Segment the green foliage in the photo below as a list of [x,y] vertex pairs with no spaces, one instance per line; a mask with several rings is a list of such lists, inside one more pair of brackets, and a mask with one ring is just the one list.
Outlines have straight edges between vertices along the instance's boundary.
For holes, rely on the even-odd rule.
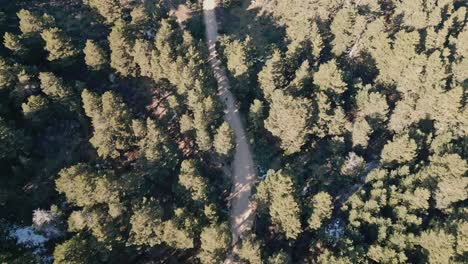
[[262,90],[264,97],[269,101],[273,95],[274,91],[281,88],[286,85],[286,81],[284,76],[285,72],[285,66],[282,53],[276,48],[273,52],[272,56],[266,63],[263,69],[258,75],[258,79],[259,85]]
[[91,7],[96,9],[99,13],[101,15],[105,18],[108,23],[110,23],[114,22],[121,17],[123,9],[120,1],[116,0],[88,0],[88,3]]
[[49,97],[51,98],[58,99],[65,99],[69,97],[73,96],[73,90],[70,89],[64,82],[62,78],[58,77],[52,73],[50,72],[42,72],[40,73],[39,74],[39,78],[42,91]]
[[272,94],[269,115],[264,123],[266,129],[281,140],[281,146],[286,153],[287,154],[292,154],[299,151],[305,143],[308,125],[308,119],[310,103],[306,98],[296,98],[286,95],[282,91],[278,90]]
[[290,256],[286,253],[284,251],[280,251],[276,253],[275,253],[271,256],[268,259],[267,263],[270,264],[289,264],[293,263]]
[[100,70],[104,68],[108,63],[107,55],[104,49],[95,42],[96,41],[91,40],[87,40],[83,51],[85,55],[85,62],[91,69],[96,70]]
[[139,74],[142,76],[152,77],[151,57],[151,53],[153,49],[153,48],[152,44],[148,41],[147,40],[137,39],[135,42],[133,49],[134,63],[138,66],[139,70]]
[[131,228],[130,235],[130,240],[133,245],[145,245],[153,247],[160,244],[162,241],[162,219],[163,213],[162,209],[155,204],[155,202],[150,200],[151,201],[144,201],[142,205],[135,209],[130,219]]
[[447,233],[442,230],[433,230],[422,233],[419,244],[428,252],[428,261],[431,263],[438,263],[442,264],[447,263],[451,263],[451,259],[455,254],[454,246],[455,242],[455,237],[452,235]]
[[78,164],[71,167],[64,169],[59,172],[59,177],[56,181],[56,185],[58,192],[66,194],[67,200],[79,206],[83,207],[87,206],[89,207],[98,204],[106,203],[110,204],[119,202],[119,185],[112,179],[114,174],[110,171],[95,171],[93,168],[86,164]]
[[170,168],[174,165],[177,160],[177,153],[175,152],[175,148],[165,133],[158,125],[154,120],[149,118],[146,120],[146,124],[136,125],[140,122],[133,120],[132,123],[132,129],[134,134],[139,140],[137,144],[140,150],[141,157],[145,159],[145,161],[156,167],[160,168]]
[[0,159],[11,158],[16,157],[16,155],[21,153],[26,150],[28,139],[21,130],[18,130],[12,127],[2,118],[0,118]]
[[252,49],[252,45],[251,40],[252,39],[248,38],[244,41],[227,39],[223,41],[224,50],[224,54],[227,60],[227,67],[230,72],[235,78],[244,77],[243,81],[248,77],[253,66]]
[[[466,103],[468,52],[467,6],[463,1],[439,0],[392,1],[358,0],[271,1],[257,0],[247,4],[231,5],[219,27],[226,34],[220,38],[218,50],[225,61],[240,114],[247,118],[247,134],[258,156],[258,184],[252,198],[257,206],[252,234],[243,233],[236,249],[240,260],[249,263],[465,263],[467,255],[467,147],[468,119]],[[0,229],[0,263],[37,263],[41,261],[37,253],[54,251],[55,263],[181,262],[222,263],[232,251],[230,226],[225,222],[229,213],[229,186],[221,178],[217,160],[233,154],[235,146],[234,136],[227,123],[222,123],[224,104],[218,100],[216,82],[208,62],[210,58],[202,37],[201,3],[173,3],[177,10],[170,10],[167,1],[88,0],[84,1],[55,1],[37,0],[22,4],[10,1],[2,6],[0,17],[4,48],[0,62],[0,203],[2,207]],[[31,222],[31,210],[51,204],[60,205],[64,218],[53,221],[69,233],[64,237],[50,239],[43,247],[20,246],[9,234],[11,229]],[[190,8],[190,18],[179,25],[175,20]],[[43,236],[48,231],[33,224]],[[268,168],[281,169],[264,173]]]
[[14,33],[5,32],[3,40],[3,43],[6,48],[12,51],[13,54],[22,56],[26,54],[27,50],[27,48],[23,42],[23,40],[21,36],[13,34]]
[[214,138],[213,145],[217,153],[224,156],[230,157],[232,154],[235,146],[235,142],[234,133],[227,122],[223,122],[219,128],[217,130],[216,134]]
[[417,145],[414,139],[411,139],[408,135],[404,135],[393,139],[393,140],[388,142],[384,147],[381,155],[383,163],[387,163],[389,164],[393,163],[402,164],[412,161],[416,155]]
[[332,197],[328,193],[324,192],[320,192],[313,197],[311,203],[312,213],[308,220],[308,225],[312,230],[316,230],[321,227],[323,222],[328,220],[331,216],[332,210],[333,209],[332,204]]
[[239,251],[238,249],[238,254],[241,259],[248,262],[250,264],[263,264],[261,255],[262,251],[261,246],[262,248],[261,242],[256,239],[254,235],[250,235],[242,239],[242,246],[241,244]]
[[70,239],[56,246],[53,253],[54,260],[54,264],[69,264],[92,263],[100,263],[99,258],[99,247],[96,242],[91,239],[83,238],[83,236],[75,235]]
[[255,99],[251,105],[249,111],[249,120],[254,128],[257,129],[263,127],[263,122],[265,118],[265,110],[264,105],[261,100]]
[[83,107],[87,116],[91,118],[92,123],[94,130],[93,136],[90,140],[91,144],[96,148],[98,155],[104,158],[116,158],[120,156],[121,152],[128,150],[132,144],[131,115],[129,110],[120,97],[114,93],[109,91],[100,96],[86,90],[84,90],[82,94]]
[[17,13],[19,20],[19,28],[23,34],[29,34],[40,33],[45,29],[54,25],[54,18],[46,14],[41,16],[34,12],[28,10],[22,9]]
[[0,58],[0,90],[6,89],[11,87],[14,83],[16,78],[14,73],[14,69],[7,61],[2,58]]
[[42,39],[46,42],[45,49],[48,53],[48,60],[53,61],[69,59],[76,56],[79,52],[75,48],[71,42],[70,38],[65,35],[62,30],[54,27],[54,28],[45,29],[41,34]]
[[[339,56],[349,49],[354,45],[358,44],[360,36],[363,32],[365,28],[366,24],[366,18],[359,15],[356,9],[349,7],[341,8],[336,14],[334,18],[330,27],[331,31],[334,35],[334,39],[332,43],[333,47],[332,52],[337,56]],[[351,49],[349,52],[353,51]]]
[[335,60],[331,60],[325,64],[320,65],[319,69],[314,75],[314,83],[319,86],[320,90],[329,92],[340,95],[345,92],[347,85],[343,80],[343,72],[339,69]]
[[467,162],[458,155],[456,154],[447,154],[442,156],[432,156],[430,164],[421,171],[421,176],[425,179],[431,181],[432,185],[436,185],[434,196],[436,203],[436,207],[441,210],[450,211],[453,203],[464,200],[468,197],[467,189],[468,183],[468,179],[465,175],[468,168]]
[[270,170],[267,175],[264,181],[259,184],[257,189],[256,200],[258,201],[260,210],[268,211],[271,218],[272,223],[279,226],[281,230],[285,235],[287,239],[296,239],[302,231],[300,217],[301,210],[295,196],[295,188],[292,177],[285,172],[281,170],[277,172]]
[[120,21],[113,26],[108,38],[111,53],[110,56],[110,66],[116,70],[120,74],[125,77],[131,76],[136,74],[136,66],[132,55],[133,41],[130,36],[128,30],[129,29]]
[[23,103],[22,106],[22,110],[25,118],[29,120],[34,124],[39,124],[47,120],[51,113],[50,114],[49,107],[49,102],[44,96],[40,95],[32,95],[27,98],[27,102]]
[[192,160],[184,160],[181,165],[179,177],[179,184],[185,188],[185,189],[191,193],[191,198],[195,201],[206,202],[208,198],[208,190],[209,186],[205,178],[202,177],[197,167],[196,161]]
[[215,263],[222,262],[226,256],[231,242],[231,234],[229,228],[227,224],[224,223],[219,225],[212,225],[203,229],[200,235],[201,245],[201,251],[198,257],[202,263]]

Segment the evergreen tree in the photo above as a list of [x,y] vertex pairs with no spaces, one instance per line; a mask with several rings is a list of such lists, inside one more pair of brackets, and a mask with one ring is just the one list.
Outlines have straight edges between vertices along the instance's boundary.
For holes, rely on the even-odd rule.
[[[340,56],[354,45],[360,44],[359,43],[361,35],[365,29],[366,23],[366,18],[358,14],[357,10],[351,7],[346,7],[340,9],[336,14],[334,18],[330,27],[331,31],[334,35],[334,39],[332,43],[333,47],[332,51],[336,56]],[[349,50],[349,55],[352,56],[352,50]]]
[[271,96],[272,97],[275,90],[283,88],[286,84],[285,75],[284,77],[285,71],[285,65],[283,59],[283,55],[277,48],[273,52],[272,56],[267,62],[262,70],[258,75],[258,81],[261,88],[264,96],[267,100],[271,100]]
[[428,261],[431,263],[440,263],[442,264],[447,263],[452,263],[451,259],[455,254],[454,246],[455,242],[455,239],[453,235],[447,233],[442,230],[432,230],[422,233],[420,240],[420,244],[424,249],[428,251]]
[[263,263],[261,255],[262,251],[261,246],[262,248],[261,242],[256,239],[254,235],[250,235],[242,239],[242,243],[239,250],[238,249],[238,254],[241,259],[251,264],[259,264]]
[[184,160],[181,165],[179,177],[179,184],[185,188],[191,194],[191,198],[195,201],[202,202],[206,202],[208,198],[208,184],[206,180],[201,176],[196,164],[195,160]]
[[13,33],[6,32],[4,35],[3,42],[4,46],[8,49],[12,51],[14,55],[24,56],[27,52],[27,47],[25,46],[23,38],[21,36],[13,34]]
[[34,125],[39,125],[44,122],[45,122],[51,117],[49,107],[50,105],[48,99],[41,95],[33,95],[28,97],[26,102],[22,104],[22,110],[25,118],[31,121]]
[[340,95],[345,92],[347,85],[342,79],[343,73],[338,67],[335,60],[331,60],[325,64],[320,65],[319,69],[314,75],[314,83],[321,89],[319,90],[331,92],[335,94]]
[[144,200],[142,204],[134,210],[133,214],[130,219],[131,228],[130,235],[130,243],[134,245],[145,245],[153,247],[162,243],[162,235],[163,231],[162,220],[163,212],[161,208],[156,205],[154,201],[150,200]]
[[317,230],[321,227],[323,222],[328,220],[331,216],[332,210],[333,209],[332,204],[332,197],[328,193],[324,192],[320,192],[313,197],[311,203],[312,213],[308,220],[309,227],[313,230]]
[[50,98],[59,99],[67,98],[73,96],[73,92],[64,82],[62,78],[58,77],[52,73],[50,72],[42,72],[39,74],[39,78],[42,91]]
[[4,119],[0,117],[0,159],[10,158],[14,158],[17,154],[21,154],[25,150],[26,150],[28,138],[24,134],[21,130],[18,130],[10,126]]
[[227,224],[222,224],[218,225],[212,225],[203,229],[200,236],[201,244],[201,252],[198,257],[202,263],[216,263],[224,261],[227,254],[227,249],[229,248],[231,241],[231,235]]
[[54,23],[54,18],[46,14],[41,16],[34,12],[28,10],[22,9],[17,13],[19,20],[19,28],[23,34],[29,34],[40,33],[45,29],[52,26]]
[[415,140],[408,137],[408,135],[404,135],[395,138],[384,146],[381,156],[383,161],[381,162],[390,164],[391,163],[403,164],[411,161],[415,158],[417,147]]
[[289,264],[293,263],[290,256],[286,253],[284,251],[280,251],[276,253],[275,253],[271,256],[268,259],[268,264]]
[[223,122],[219,128],[218,127],[217,132],[214,138],[213,144],[215,149],[218,154],[229,157],[231,156],[234,149],[235,145],[234,133],[227,122]]
[[96,242],[91,239],[87,239],[80,235],[75,235],[70,239],[56,246],[53,253],[54,260],[54,264],[65,264],[95,263],[99,263],[99,246]]
[[255,99],[251,105],[249,111],[249,120],[254,128],[255,129],[257,130],[263,127],[263,123],[265,118],[265,109],[263,102],[257,99]]
[[94,70],[101,70],[105,68],[108,63],[107,55],[104,49],[95,42],[96,41],[91,40],[87,40],[83,51],[85,55],[85,62],[87,66]]
[[99,13],[101,15],[105,18],[108,23],[110,23],[114,22],[120,18],[122,14],[123,9],[119,0],[89,0],[88,3],[91,7],[95,8]]
[[121,152],[129,150],[132,144],[131,118],[130,111],[119,96],[112,92],[105,92],[101,97],[87,90],[84,90],[82,94],[83,107],[87,116],[91,118],[94,130],[93,136],[90,140],[91,144],[96,148],[98,155],[104,158],[116,158],[120,156]]
[[15,76],[14,69],[7,61],[2,58],[0,58],[0,90],[3,90],[11,87],[14,83],[16,78]]
[[228,39],[223,41],[224,49],[224,54],[227,60],[227,67],[231,74],[236,78],[243,76],[243,80],[246,80],[250,73],[252,66],[253,68],[252,47],[251,40],[252,39],[248,38],[244,41],[234,40]]
[[48,58],[49,61],[63,60],[72,58],[76,56],[78,52],[75,48],[71,42],[70,38],[66,37],[63,31],[57,28],[50,28],[44,30],[41,34],[42,39],[46,42],[45,49],[49,53]]
[[272,95],[269,115],[264,124],[266,129],[281,140],[281,146],[286,153],[287,154],[292,154],[298,152],[305,143],[308,128],[309,102],[306,98],[295,98],[284,94],[281,90],[277,90]]
[[134,62],[138,66],[139,70],[139,74],[142,76],[152,77],[151,59],[151,55],[153,48],[152,44],[148,41],[147,40],[137,39],[133,48],[133,52]]
[[136,66],[132,55],[133,41],[130,36],[128,30],[122,21],[118,21],[112,28],[112,30],[109,35],[108,38],[111,53],[110,56],[110,66],[116,70],[120,74],[125,77],[131,76],[135,75],[136,71]]
[[295,196],[295,189],[292,177],[281,170],[277,172],[270,170],[267,175],[264,181],[260,183],[257,189],[256,199],[259,204],[260,210],[268,210],[272,223],[279,226],[281,230],[285,235],[287,239],[296,239],[302,231],[300,220],[300,208]]

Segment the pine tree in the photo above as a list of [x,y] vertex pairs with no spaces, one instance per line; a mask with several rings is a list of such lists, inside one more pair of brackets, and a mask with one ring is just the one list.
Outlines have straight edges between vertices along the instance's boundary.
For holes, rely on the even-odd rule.
[[391,164],[392,163],[403,164],[412,161],[416,155],[417,145],[414,139],[410,139],[408,135],[402,135],[404,136],[399,136],[388,142],[384,147],[381,155],[383,163]]
[[0,59],[0,90],[2,90],[10,88],[14,84],[16,77],[15,79],[14,69],[5,59],[1,58]]
[[23,38],[21,36],[13,34],[13,33],[6,32],[3,39],[3,43],[5,47],[13,52],[13,54],[20,56],[24,56],[27,52],[27,47],[25,46]]
[[129,110],[123,102],[121,97],[110,91],[104,93],[101,97],[86,90],[84,90],[82,94],[83,107],[87,116],[91,118],[94,130],[93,136],[90,140],[91,144],[97,149],[98,155],[104,158],[115,158],[119,157],[121,152],[129,149],[132,144],[131,117]]
[[234,133],[227,122],[223,122],[219,128],[217,130],[213,143],[215,149],[218,154],[229,157],[231,156],[234,149],[235,145]]
[[345,92],[347,85],[342,79],[343,73],[338,67],[335,60],[331,60],[325,64],[320,65],[319,69],[314,75],[314,83],[319,86],[320,90],[327,91],[340,95]]
[[272,223],[279,226],[281,230],[285,235],[287,239],[296,239],[301,232],[302,232],[300,220],[300,208],[295,195],[295,187],[291,176],[281,170],[277,172],[270,170],[267,175],[264,181],[260,183],[257,189],[256,199],[260,210],[269,212]]
[[443,230],[432,230],[423,232],[420,238],[420,244],[424,249],[428,251],[428,261],[431,263],[438,263],[445,264],[452,263],[451,259],[455,254],[454,246],[455,244],[455,239],[453,235],[447,233]]
[[285,71],[285,65],[283,59],[283,55],[277,48],[273,52],[272,56],[266,63],[263,69],[258,75],[258,81],[261,88],[264,96],[267,100],[271,100],[274,92],[277,89],[283,88],[286,84],[285,75],[284,77]]
[[144,200],[141,205],[136,208],[133,212],[133,214],[130,219],[131,228],[130,235],[130,243],[139,246],[144,245],[148,246],[153,247],[162,243],[162,234],[163,230],[162,224],[163,210],[152,200]]
[[231,243],[231,235],[227,224],[224,223],[219,225],[212,225],[204,228],[200,234],[201,246],[201,252],[198,257],[202,263],[216,263],[224,261],[228,249]]
[[149,118],[146,120],[146,124],[142,124],[142,125],[139,129],[135,126],[137,122],[132,122],[132,129],[135,135],[139,140],[137,144],[140,149],[140,154],[150,166],[155,166],[160,172],[164,168],[171,168],[173,164],[177,161],[177,156],[175,152],[173,144],[169,139],[165,133],[158,125],[154,120]]
[[263,123],[265,118],[264,107],[264,106],[261,100],[255,99],[251,105],[249,111],[249,120],[252,124],[253,128],[257,130],[263,127]]
[[[468,197],[468,194],[466,189],[468,185],[468,180],[465,176],[468,166],[466,161],[456,154],[446,154],[442,156],[434,156],[430,157],[431,163],[420,172],[422,177],[430,181],[433,181],[437,184],[433,196],[436,202],[436,208],[442,210],[447,213],[451,211],[451,207],[453,203],[464,200]],[[431,186],[435,183],[431,182]]]
[[290,90],[292,94],[297,94],[303,92],[304,88],[310,87],[311,82],[312,78],[312,75],[309,62],[306,59],[301,65],[299,69],[295,72],[295,77],[288,87],[288,90]]
[[179,177],[179,184],[184,188],[191,194],[191,198],[195,201],[202,202],[206,202],[208,198],[208,193],[209,187],[208,183],[205,178],[202,177],[200,173],[194,160],[184,160],[181,165]]
[[104,49],[94,41],[92,40],[87,40],[83,51],[85,55],[85,62],[91,69],[96,70],[101,70],[105,68],[108,63],[108,60],[107,55]]
[[271,256],[268,259],[267,263],[270,264],[291,264],[293,263],[290,256],[286,253],[284,251],[280,251],[276,253],[275,253]]
[[32,34],[41,32],[48,27],[53,26],[54,22],[54,18],[46,14],[41,16],[34,12],[28,10],[22,9],[17,13],[19,20],[19,28],[23,34]]
[[138,66],[139,70],[139,73],[141,76],[152,77],[151,55],[153,48],[152,44],[148,41],[147,40],[137,39],[133,48],[133,52],[134,62]]
[[323,222],[328,220],[331,216],[332,210],[333,209],[332,204],[332,197],[328,193],[324,192],[320,192],[313,197],[311,203],[312,213],[308,220],[308,225],[312,230],[316,230],[321,227]]
[[332,43],[333,47],[332,52],[337,56],[341,55],[350,48],[354,45],[359,44],[359,39],[361,35],[365,29],[366,23],[365,17],[359,15],[357,11],[351,7],[346,7],[340,9],[336,14],[330,27],[331,31],[334,35],[334,39]]
[[57,28],[50,28],[44,30],[41,34],[42,39],[46,42],[45,50],[49,52],[48,59],[50,61],[63,60],[72,58],[76,56],[78,52],[75,48],[71,42],[70,38],[66,37],[63,31]]
[[224,51],[227,61],[227,67],[231,74],[236,78],[243,76],[245,80],[249,76],[251,69],[253,65],[252,50],[252,46],[250,38],[248,38],[244,41],[235,40],[229,39],[223,40]]
[[110,57],[110,66],[113,68],[124,77],[133,76],[136,74],[136,66],[132,55],[133,41],[130,36],[128,30],[121,20],[112,27],[112,31],[109,35],[108,39],[111,52]]
[[40,124],[49,120],[51,114],[49,110],[50,105],[48,99],[41,95],[33,95],[28,97],[26,102],[22,104],[22,110],[24,115],[26,119],[30,120],[33,124],[40,125]]
[[309,106],[310,104],[307,99],[299,98],[295,98],[284,94],[281,90],[277,90],[272,94],[269,115],[265,122],[265,128],[271,132],[275,136],[279,138],[281,142],[281,146],[286,153],[287,154],[292,154],[298,152],[305,143],[308,127]]
[[248,235],[250,236],[247,236],[242,239],[242,243],[238,252],[239,257],[243,260],[246,261],[251,264],[263,264],[261,255],[262,251],[262,246],[260,241],[253,235]]
[[70,87],[67,86],[64,82],[62,78],[58,77],[52,73],[50,72],[42,72],[40,73],[39,74],[39,78],[42,90],[48,97],[56,99],[62,99],[67,98],[73,96],[73,92]]
[[17,154],[21,154],[26,149],[27,145],[28,138],[24,135],[23,131],[16,129],[7,123],[4,119],[0,117],[0,159],[10,158],[14,158]]
[[75,264],[86,263],[95,264],[99,263],[99,252],[100,246],[91,238],[85,238],[84,235],[75,235],[70,239],[56,246],[53,253],[54,263],[59,264]]
[[91,7],[96,8],[96,9],[106,20],[109,23],[115,22],[117,20],[121,17],[123,9],[119,0],[89,0],[88,2]]

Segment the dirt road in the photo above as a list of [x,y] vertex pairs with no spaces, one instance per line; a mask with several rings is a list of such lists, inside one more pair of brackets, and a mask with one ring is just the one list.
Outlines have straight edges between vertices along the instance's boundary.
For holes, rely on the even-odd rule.
[[206,40],[210,52],[209,63],[212,68],[218,83],[218,95],[222,101],[226,103],[225,115],[225,119],[234,131],[236,140],[236,149],[234,159],[232,165],[233,170],[232,177],[233,186],[231,192],[231,202],[230,215],[233,244],[235,244],[244,231],[251,228],[253,223],[253,217],[255,209],[253,205],[250,201],[251,189],[256,178],[256,173],[248,140],[236,105],[236,101],[230,90],[228,79],[219,59],[216,50],[216,43],[218,36],[218,29],[215,11],[217,4],[217,0],[204,0],[203,5],[204,15],[204,19],[206,30]]

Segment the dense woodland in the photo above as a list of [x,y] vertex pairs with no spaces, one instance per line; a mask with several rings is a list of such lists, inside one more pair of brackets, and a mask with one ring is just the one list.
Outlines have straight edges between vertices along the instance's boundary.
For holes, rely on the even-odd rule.
[[[461,0],[250,0],[223,0],[218,12],[221,37],[218,47],[247,128],[259,174],[252,199],[257,206],[254,228],[239,242],[238,258],[249,264],[338,263],[468,263],[468,98],[468,2]],[[209,66],[200,1],[124,0],[13,0],[0,2],[0,105],[0,263],[222,263],[232,249],[229,222],[230,177],[225,173],[235,150],[234,133],[223,119],[224,103],[218,100],[216,82]],[[192,14],[182,21],[172,16],[171,8],[183,3]]]

